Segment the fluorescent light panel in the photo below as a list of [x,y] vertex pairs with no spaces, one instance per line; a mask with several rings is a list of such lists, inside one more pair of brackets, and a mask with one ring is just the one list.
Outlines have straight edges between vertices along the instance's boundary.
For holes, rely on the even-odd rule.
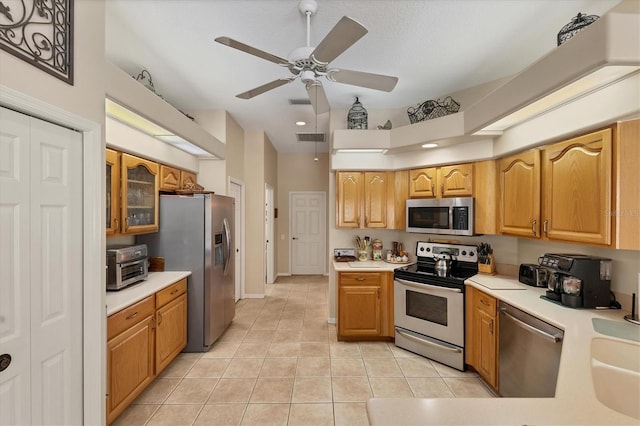
[[199,157],[218,158],[218,157],[191,143],[181,137],[176,135],[171,132],[122,106],[106,98],[105,106],[107,115],[127,125],[145,133],[159,140],[185,152]]
[[638,71],[640,67],[636,66],[605,66],[570,84],[561,88],[538,100],[497,121],[475,133],[476,135],[487,134],[495,134],[503,131],[509,128],[562,105],[577,98],[602,88],[628,75]]
[[387,149],[374,149],[368,148],[366,149],[339,149],[335,151],[338,153],[376,153],[385,154],[387,151]]

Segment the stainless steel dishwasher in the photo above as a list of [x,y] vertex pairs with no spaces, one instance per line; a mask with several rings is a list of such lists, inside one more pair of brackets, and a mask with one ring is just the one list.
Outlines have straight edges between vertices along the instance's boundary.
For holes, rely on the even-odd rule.
[[554,397],[564,334],[562,330],[500,300],[499,308],[499,394],[504,397]]

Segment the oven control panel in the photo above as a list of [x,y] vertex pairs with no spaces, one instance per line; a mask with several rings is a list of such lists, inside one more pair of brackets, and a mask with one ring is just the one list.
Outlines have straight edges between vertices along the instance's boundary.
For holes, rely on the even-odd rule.
[[438,259],[444,255],[445,259],[447,254],[453,259],[460,261],[476,263],[478,262],[477,249],[475,245],[452,244],[445,243],[425,242],[417,242],[416,255],[418,257]]

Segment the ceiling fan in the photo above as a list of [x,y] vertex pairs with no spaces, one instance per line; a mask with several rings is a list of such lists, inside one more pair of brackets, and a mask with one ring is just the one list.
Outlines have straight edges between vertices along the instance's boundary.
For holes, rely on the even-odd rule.
[[237,95],[238,98],[248,99],[289,83],[295,80],[299,77],[304,84],[316,114],[320,114],[329,111],[329,103],[325,92],[319,78],[323,76],[331,81],[389,92],[397,85],[398,78],[384,75],[336,68],[328,68],[330,62],[339,56],[368,32],[365,27],[350,17],[343,16],[319,44],[315,47],[310,45],[310,18],[317,11],[318,6],[315,0],[301,0],[298,9],[306,16],[307,26],[307,45],[294,49],[287,59],[277,56],[227,37],[218,37],[214,41],[288,68],[294,76],[277,79]]

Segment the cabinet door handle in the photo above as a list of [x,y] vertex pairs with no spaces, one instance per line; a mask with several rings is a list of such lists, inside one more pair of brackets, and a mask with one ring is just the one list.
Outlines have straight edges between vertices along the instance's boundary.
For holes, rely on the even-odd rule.
[[535,218],[532,222],[532,232],[535,237],[537,235],[536,230],[537,219],[536,221]]
[[432,195],[436,196],[434,195],[436,195],[435,190],[435,186],[433,183],[431,186]]
[[365,226],[368,226],[369,221],[368,220],[368,216],[365,216]]
[[139,312],[138,313],[137,311],[132,314],[126,317],[126,320],[130,320],[138,316]]
[[545,220],[543,223],[543,231],[546,237],[547,235],[548,237],[548,220]]
[[494,320],[492,319],[489,324],[490,332],[490,334],[494,334]]
[[483,299],[480,299],[480,303],[484,305],[485,306],[489,306],[489,303]]
[[176,288],[174,289],[169,293],[172,295],[176,294],[179,290],[180,289]]
[[377,290],[377,296],[379,300],[380,297],[380,287],[378,287]]
[[160,312],[158,312],[158,320],[157,324],[160,325],[162,322],[162,313]]
[[441,184],[441,195],[444,195],[444,184]]
[[358,281],[365,281],[366,279],[365,277],[361,276],[360,276],[355,279]]
[[129,219],[127,216],[125,219],[125,231],[127,231],[129,227]]

